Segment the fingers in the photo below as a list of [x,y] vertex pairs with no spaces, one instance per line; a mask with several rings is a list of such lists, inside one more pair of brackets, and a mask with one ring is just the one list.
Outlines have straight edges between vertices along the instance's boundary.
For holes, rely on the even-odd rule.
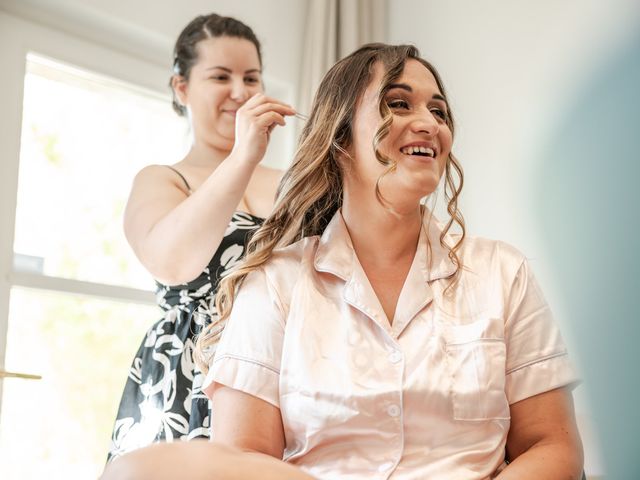
[[270,134],[276,126],[285,126],[285,116],[293,116],[296,112],[290,105],[260,93],[253,96],[237,110],[235,125],[235,139],[233,151],[237,157],[253,163],[259,162],[264,155],[270,139]]
[[295,115],[296,112],[294,108],[287,104],[274,98],[265,95],[261,93],[257,93],[248,100],[238,111],[243,111],[249,114],[260,115],[268,111],[275,111],[284,116],[290,116]]
[[272,112],[267,112],[259,116],[259,121],[262,125],[269,126],[273,126],[277,125],[284,126],[285,124],[285,120],[284,116],[276,112],[270,111]]
[[276,112],[283,116],[291,116],[295,115],[295,110],[291,107],[285,104],[272,102],[268,102],[259,105],[248,111],[257,116],[261,115],[267,112]]
[[248,128],[247,132],[252,128],[250,125],[257,127],[259,131],[270,133],[276,125],[285,126],[285,117],[295,115],[295,110],[290,105],[268,96],[258,93],[252,97],[238,110],[237,117],[237,126],[244,125],[240,130]]

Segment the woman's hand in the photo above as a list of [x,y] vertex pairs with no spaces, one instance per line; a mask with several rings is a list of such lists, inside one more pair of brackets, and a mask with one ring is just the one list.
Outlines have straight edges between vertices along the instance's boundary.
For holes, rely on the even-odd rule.
[[295,109],[280,101],[259,93],[253,96],[241,107],[236,111],[235,134],[235,142],[230,156],[255,165],[261,161],[266,151],[271,131],[278,125],[285,126],[285,116],[295,115]]

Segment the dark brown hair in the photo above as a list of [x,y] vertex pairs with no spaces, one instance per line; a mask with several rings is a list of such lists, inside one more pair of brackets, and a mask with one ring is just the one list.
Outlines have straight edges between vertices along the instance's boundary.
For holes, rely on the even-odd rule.
[[[191,70],[198,59],[197,45],[200,41],[210,38],[224,37],[224,36],[244,39],[253,43],[256,48],[261,67],[262,65],[261,45],[252,29],[242,22],[231,17],[226,17],[214,14],[196,16],[182,31],[176,41],[173,52],[173,74],[181,76],[188,81]],[[173,99],[172,104],[175,111],[183,117],[186,113],[185,107],[178,102],[172,88]]]

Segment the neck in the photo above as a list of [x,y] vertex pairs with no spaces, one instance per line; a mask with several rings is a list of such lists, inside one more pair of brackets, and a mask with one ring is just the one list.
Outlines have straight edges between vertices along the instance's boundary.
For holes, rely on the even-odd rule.
[[196,141],[192,144],[191,148],[185,157],[184,162],[194,167],[201,168],[209,168],[213,171],[229,156],[230,151],[223,149],[221,149],[201,141]]
[[405,213],[391,212],[376,200],[370,200],[364,201],[353,199],[346,194],[341,211],[357,255],[362,259],[366,258],[379,264],[389,264],[408,257],[414,257],[422,224],[422,210],[419,204]]

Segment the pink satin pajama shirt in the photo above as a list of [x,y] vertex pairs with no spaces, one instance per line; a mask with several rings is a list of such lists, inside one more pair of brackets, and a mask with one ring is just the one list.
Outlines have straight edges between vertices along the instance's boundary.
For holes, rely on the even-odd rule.
[[210,397],[216,382],[258,397],[280,409],[286,440],[284,459],[320,479],[489,479],[503,463],[512,403],[577,381],[558,329],[524,256],[506,243],[477,238],[466,238],[459,253],[464,266],[460,281],[449,294],[444,291],[455,268],[439,241],[440,227],[427,211],[416,254],[400,295],[393,320],[390,324],[354,252],[344,220],[338,211],[321,237],[309,237],[277,252],[264,267],[251,273],[242,285],[204,385]]

